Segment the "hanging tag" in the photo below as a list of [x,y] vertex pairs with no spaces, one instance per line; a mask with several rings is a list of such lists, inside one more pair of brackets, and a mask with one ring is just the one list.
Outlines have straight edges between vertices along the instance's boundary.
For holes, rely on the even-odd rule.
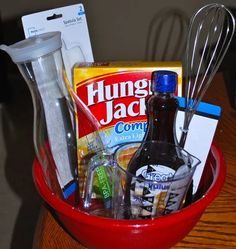
[[63,58],[68,79],[72,82],[72,69],[75,64],[82,62],[92,62],[94,61],[90,39],[89,34],[86,17],[85,10],[83,4],[76,4],[69,6],[63,7],[40,12],[28,15],[22,17],[22,20],[24,32],[26,38],[47,32],[58,31],[62,32],[62,41],[63,39],[62,52]]

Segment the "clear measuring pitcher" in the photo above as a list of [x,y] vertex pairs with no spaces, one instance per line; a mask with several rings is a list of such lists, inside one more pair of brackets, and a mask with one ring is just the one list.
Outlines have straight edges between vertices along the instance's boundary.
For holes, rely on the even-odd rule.
[[34,108],[34,143],[37,156],[41,164],[44,168],[44,174],[50,184],[51,189],[62,198],[66,199],[76,190],[78,185],[77,171],[76,140],[74,132],[74,124],[73,115],[69,112],[72,105],[70,101],[70,96],[65,86],[63,76],[65,72],[62,58],[61,49],[62,44],[60,32],[49,32],[26,39],[9,46],[1,45],[0,48],[8,53],[13,61],[17,65],[29,88],[32,96]]
[[[174,212],[182,208],[188,201],[186,196],[194,174],[196,169],[200,162],[200,160],[187,152],[177,145],[163,142],[150,140],[142,142],[131,142],[117,145],[113,147],[113,150],[107,151],[102,150],[93,153],[91,156],[87,155],[84,161],[88,166],[88,173],[85,190],[83,205],[84,210],[94,215],[118,219],[142,219],[158,217]],[[135,174],[129,168],[131,162],[136,159],[134,156],[141,153],[141,145],[146,148],[145,154],[148,155],[148,159],[142,154],[143,160],[136,161],[140,167]],[[96,187],[95,172],[100,180],[101,179],[100,183],[103,194],[97,194],[95,187]],[[170,167],[178,164],[182,165],[175,171]],[[152,152],[155,151],[155,155],[150,160]],[[108,175],[104,177],[104,170]]]

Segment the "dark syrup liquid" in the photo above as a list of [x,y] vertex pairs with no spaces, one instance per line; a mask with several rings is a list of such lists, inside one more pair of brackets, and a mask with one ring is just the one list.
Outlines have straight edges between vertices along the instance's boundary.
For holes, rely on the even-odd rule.
[[[148,99],[146,104],[146,108],[148,127],[143,142],[134,155],[130,161],[128,165],[128,172],[129,172],[138,177],[143,177],[136,174],[141,167],[146,167],[147,172],[156,171],[153,169],[153,165],[164,165],[176,171],[180,166],[184,164],[184,160],[178,157],[178,151],[175,151],[177,147],[171,147],[167,145],[155,142],[155,141],[159,141],[168,143],[175,144],[175,126],[174,128],[175,122],[176,114],[178,106],[178,102],[173,96],[173,94],[164,93],[164,94],[159,93],[153,95]],[[128,175],[126,183],[126,188],[124,200],[126,207],[131,207],[131,196],[134,189],[133,177],[129,176]],[[142,211],[139,215],[138,213],[138,218],[150,218],[153,207],[151,203],[150,206],[145,207],[146,211],[144,216]],[[128,219],[132,218],[132,208],[126,208],[126,211],[124,213],[124,218]],[[143,192],[148,191],[144,187]],[[155,196],[152,196],[153,200],[154,200]]]

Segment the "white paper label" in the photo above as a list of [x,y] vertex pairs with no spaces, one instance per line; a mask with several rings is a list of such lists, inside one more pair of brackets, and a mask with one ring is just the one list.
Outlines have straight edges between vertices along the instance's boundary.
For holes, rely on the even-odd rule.
[[176,180],[175,177],[179,177],[178,171],[181,171],[181,173],[188,168],[184,164],[177,172],[169,167],[162,165],[147,165],[140,168],[136,171],[136,176],[144,181],[133,178],[131,182],[131,212],[133,217],[147,218],[161,215],[165,214],[170,213],[179,209],[185,196],[192,175],[188,174],[186,177]]

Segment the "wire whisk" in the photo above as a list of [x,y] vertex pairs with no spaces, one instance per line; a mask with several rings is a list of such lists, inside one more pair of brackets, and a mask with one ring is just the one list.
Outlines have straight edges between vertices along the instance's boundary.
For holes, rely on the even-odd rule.
[[190,123],[197,108],[218,69],[228,49],[235,31],[235,22],[234,17],[230,11],[223,5],[214,3],[215,4],[210,4],[203,7],[196,12],[191,19],[189,29],[187,40],[187,44],[185,56],[185,71],[186,69],[185,78],[185,106],[184,123],[182,128],[182,132],[179,143],[180,147],[184,147],[186,140]]

